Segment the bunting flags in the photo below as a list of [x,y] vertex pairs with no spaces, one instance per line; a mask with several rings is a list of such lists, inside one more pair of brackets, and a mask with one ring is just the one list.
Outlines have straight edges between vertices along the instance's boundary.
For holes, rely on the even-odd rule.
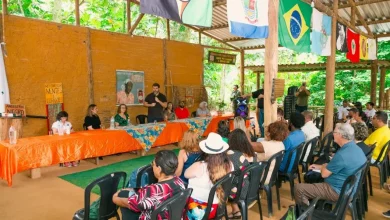
[[338,22],[337,23],[336,40],[336,49],[342,52],[348,52],[347,39],[347,27],[344,25]]
[[242,37],[249,38],[268,38],[268,0],[227,0],[227,12],[229,24],[229,30],[231,34]]
[[352,62],[359,62],[360,60],[360,45],[359,47],[360,41],[360,35],[354,32],[348,28],[347,31],[347,35],[348,53],[346,54],[346,58],[350,60]]
[[367,37],[363,36],[360,36],[360,43],[359,41],[360,49],[359,47],[360,51],[360,59],[364,60],[368,60],[368,50],[369,50],[368,46]]
[[213,5],[212,0],[193,1],[187,0],[140,0],[140,9],[141,13],[150,14],[166,18],[174,21],[181,22],[186,24],[199,26],[210,27],[212,20],[212,11]]
[[312,34],[311,32],[312,37],[311,40],[312,44],[311,49],[312,52],[318,55],[325,56],[330,56],[331,52],[331,43],[330,45],[331,37],[331,17],[328,16],[323,14],[316,9],[313,9],[312,20]]
[[9,88],[8,85],[7,78],[5,70],[5,66],[4,62],[3,53],[1,47],[0,48],[0,112],[5,112],[5,104],[10,104]]
[[285,47],[293,50],[299,52],[310,52],[310,32],[309,27],[311,20],[312,9],[310,5],[303,2],[299,0],[281,0],[280,2],[278,19],[279,25],[279,31],[278,33],[279,43]]
[[368,59],[371,60],[375,60],[377,59],[377,55],[376,40],[374,39],[368,39]]

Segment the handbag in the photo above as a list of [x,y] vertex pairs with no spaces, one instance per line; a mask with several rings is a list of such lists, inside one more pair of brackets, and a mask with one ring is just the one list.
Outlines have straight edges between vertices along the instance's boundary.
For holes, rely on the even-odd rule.
[[304,176],[304,182],[307,183],[320,183],[324,181],[324,180],[321,175],[321,173],[311,170],[309,170]]
[[296,206],[294,205],[290,205],[287,212],[280,220],[296,220]]
[[[89,218],[91,220],[97,220],[99,215],[100,198],[99,198],[90,205],[90,209]],[[84,208],[75,212],[74,217],[73,215],[73,220],[83,220],[85,216],[85,212]]]

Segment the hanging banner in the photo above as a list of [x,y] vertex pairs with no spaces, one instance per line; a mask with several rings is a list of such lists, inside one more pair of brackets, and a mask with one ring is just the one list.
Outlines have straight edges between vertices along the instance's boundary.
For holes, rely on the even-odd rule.
[[45,90],[46,104],[54,104],[63,103],[63,96],[62,83],[46,83],[45,86]]
[[235,65],[236,61],[236,55],[232,54],[219,53],[215,52],[209,51],[208,57],[208,61],[211,62],[224,64],[228,64]]

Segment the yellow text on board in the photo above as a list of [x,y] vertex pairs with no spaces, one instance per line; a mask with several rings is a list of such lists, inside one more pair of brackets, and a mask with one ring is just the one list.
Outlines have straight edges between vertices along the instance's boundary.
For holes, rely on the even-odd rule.
[[45,86],[45,90],[46,104],[54,104],[63,103],[63,98],[62,83],[46,83]]

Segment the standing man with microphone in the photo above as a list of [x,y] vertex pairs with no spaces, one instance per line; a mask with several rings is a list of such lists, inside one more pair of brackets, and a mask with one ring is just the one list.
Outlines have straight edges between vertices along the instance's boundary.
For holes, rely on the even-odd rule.
[[160,86],[158,83],[154,83],[153,86],[153,92],[146,96],[144,103],[144,106],[148,108],[148,123],[153,122],[162,122],[163,120],[163,111],[167,106],[167,100],[165,95],[159,92]]
[[310,91],[306,89],[306,82],[302,82],[302,84],[298,91],[295,94],[295,95],[297,98],[296,106],[296,110],[301,113],[302,112],[307,110],[308,108],[308,99],[310,95]]

